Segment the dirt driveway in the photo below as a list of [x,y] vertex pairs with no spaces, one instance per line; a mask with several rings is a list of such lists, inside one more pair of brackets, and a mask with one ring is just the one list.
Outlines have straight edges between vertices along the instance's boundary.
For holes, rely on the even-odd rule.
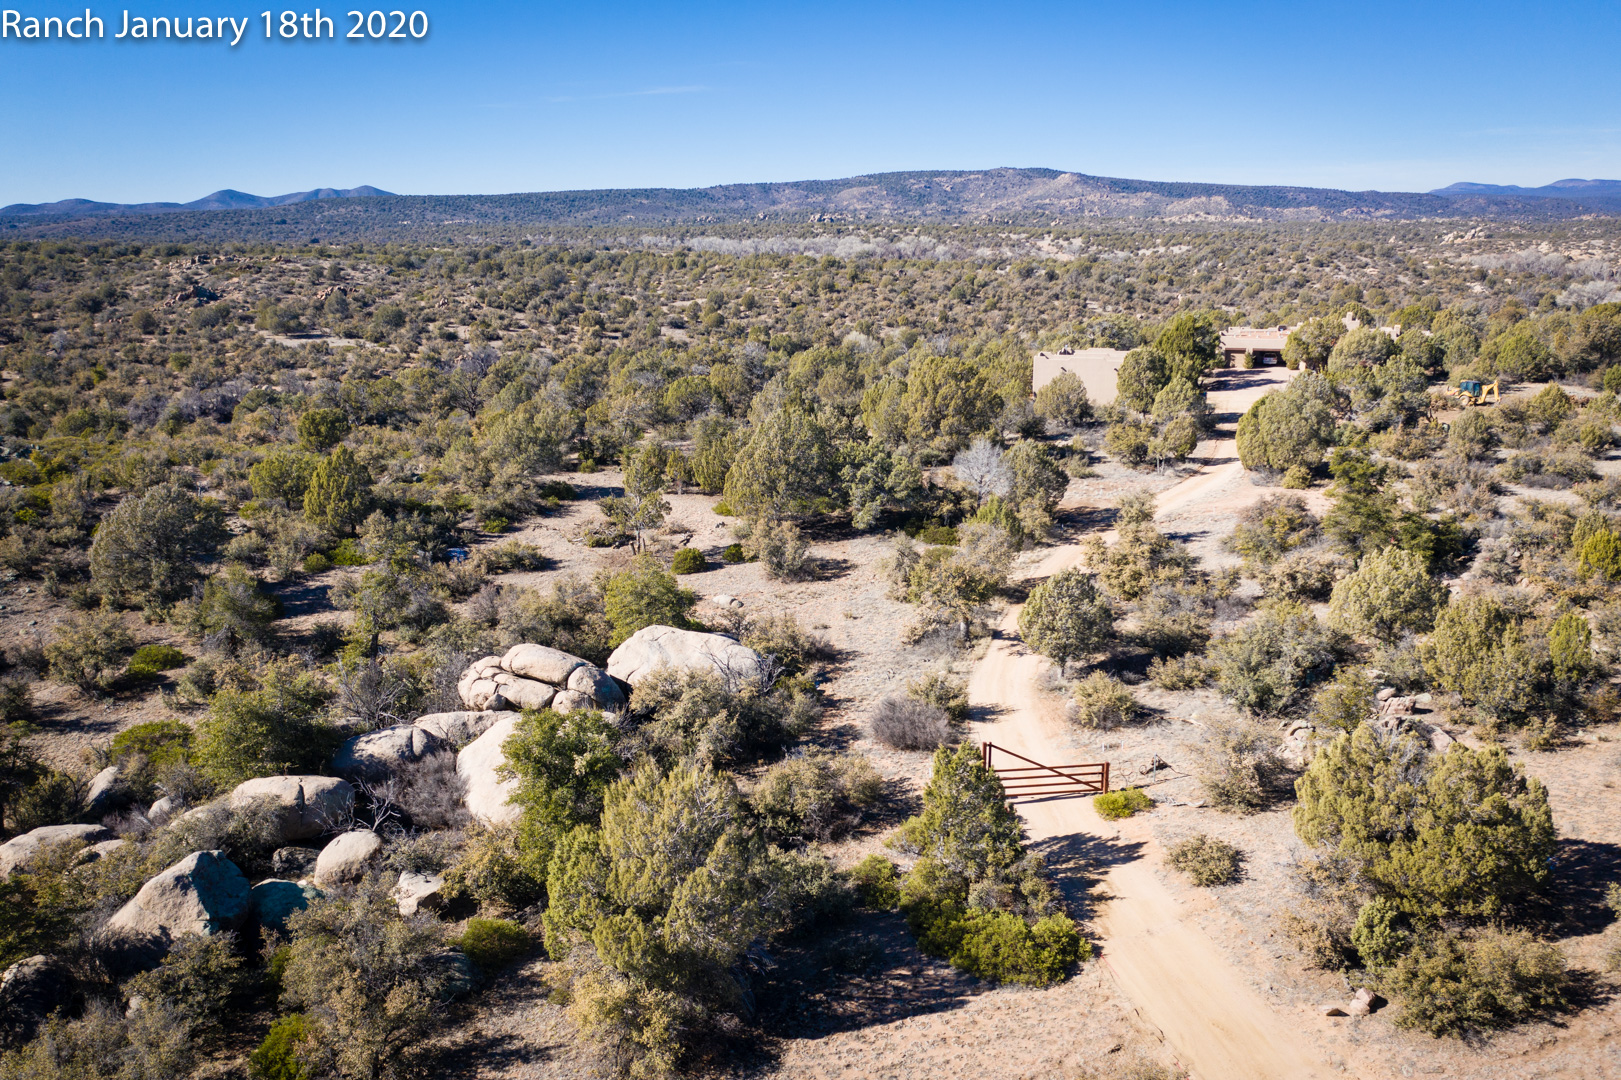
[[[1018,806],[1033,841],[1060,839],[1087,853],[1103,871],[1098,920],[1102,962],[1145,1018],[1161,1032],[1179,1060],[1199,1080],[1292,1080],[1345,1075],[1338,1063],[1331,1067],[1319,1051],[1328,1034],[1322,1018],[1297,1009],[1284,1012],[1273,1008],[1198,926],[1182,918],[1181,905],[1150,869],[1163,856],[1144,822],[1104,822],[1085,799],[1048,799]],[[1017,638],[1018,608],[1011,609],[969,683],[970,702],[989,711],[995,718],[975,725],[974,736],[1047,763],[1066,763],[1058,703],[1038,689],[1038,680],[1049,662],[1025,649]],[[1285,383],[1294,373],[1280,367],[1218,371],[1208,396],[1223,430],[1199,446],[1200,470],[1158,498],[1160,519],[1216,515],[1226,519],[1267,491],[1244,481],[1232,434],[1238,416],[1263,394]],[[1078,544],[1054,550],[1026,575],[1038,579],[1081,562]]]

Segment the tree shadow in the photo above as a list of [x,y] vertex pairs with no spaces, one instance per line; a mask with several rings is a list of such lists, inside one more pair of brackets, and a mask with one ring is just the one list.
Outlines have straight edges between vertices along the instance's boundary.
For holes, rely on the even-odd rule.
[[864,913],[827,931],[784,943],[757,987],[757,999],[767,1004],[757,1015],[752,1036],[726,1048],[734,1065],[763,1071],[780,1061],[782,1044],[789,1039],[818,1037],[956,1009],[994,987],[919,952],[902,916],[897,913]]
[[86,696],[71,702],[54,702],[36,703],[32,724],[41,734],[111,736],[119,730],[118,718],[111,710],[94,708],[102,701]]
[[333,610],[329,597],[330,584],[309,579],[273,586],[266,591],[281,604],[283,618],[294,618]]
[[1054,517],[1054,526],[1067,534],[1082,533],[1096,531],[1107,531],[1115,526],[1119,513],[1117,508],[1110,506],[1079,505],[1058,510]]
[[820,582],[832,581],[844,576],[854,568],[854,564],[849,560],[825,555],[815,555],[808,560],[805,574],[802,580]]
[[1072,833],[1030,842],[1026,848],[1043,857],[1056,887],[1073,915],[1082,920],[1089,919],[1101,898],[1093,893],[1101,879],[1111,868],[1141,859],[1147,841],[1102,837],[1087,833]]
[[1570,838],[1560,840],[1554,858],[1552,879],[1546,889],[1528,905],[1528,916],[1539,924],[1545,934],[1560,937],[1583,936],[1600,932],[1614,920],[1615,914],[1606,903],[1606,892],[1610,884],[1621,880],[1621,845]]

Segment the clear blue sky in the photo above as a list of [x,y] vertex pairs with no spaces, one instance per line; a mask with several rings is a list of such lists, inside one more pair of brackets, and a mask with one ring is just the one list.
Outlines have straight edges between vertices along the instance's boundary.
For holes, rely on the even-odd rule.
[[[370,184],[401,193],[490,193],[584,187],[672,186],[835,177],[897,169],[1043,166],[1131,178],[1422,190],[1459,180],[1536,185],[1564,177],[1621,177],[1621,12],[1612,3],[1448,3],[844,3],[422,3],[432,22],[424,42],[348,43],[340,7],[335,42],[265,42],[257,9],[223,0],[156,0],[130,14],[210,13],[255,19],[241,45],[113,42],[124,8],[93,6],[110,38],[90,43],[0,43],[0,203],[82,197],[113,201],[189,200],[225,186],[266,195],[318,187]],[[85,5],[1,0],[30,16],[79,14]]]

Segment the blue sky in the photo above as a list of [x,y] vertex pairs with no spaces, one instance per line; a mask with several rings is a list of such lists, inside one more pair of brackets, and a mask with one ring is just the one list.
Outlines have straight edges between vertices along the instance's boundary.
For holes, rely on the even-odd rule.
[[[459,4],[420,0],[432,23],[425,41],[348,43],[340,8],[337,41],[265,42],[257,9],[228,0],[153,0],[130,14],[253,17],[243,44],[111,41],[126,9],[95,6],[110,39],[86,44],[0,41],[0,203],[82,197],[113,201],[188,200],[226,186],[259,194],[368,183],[400,193],[489,193],[587,187],[683,186],[832,177],[897,169],[1043,166],[1131,178],[1422,190],[1459,180],[1536,185],[1564,177],[1621,177],[1621,17],[1614,5],[1503,3],[961,3]],[[85,5],[1,0],[26,15],[76,15]]]

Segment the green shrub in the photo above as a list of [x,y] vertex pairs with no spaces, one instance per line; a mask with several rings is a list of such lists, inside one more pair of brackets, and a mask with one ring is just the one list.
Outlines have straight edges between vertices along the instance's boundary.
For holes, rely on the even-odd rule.
[[733,543],[724,548],[722,552],[722,560],[729,564],[739,564],[747,561],[747,555],[741,543]]
[[164,671],[180,667],[188,662],[186,657],[179,649],[168,645],[150,644],[139,647],[132,656],[128,664],[127,670],[130,675],[137,678],[151,678]]
[[1075,684],[1072,691],[1075,722],[1087,728],[1113,728],[1132,721],[1140,711],[1140,707],[1129,687],[1116,678],[1102,672],[1094,672]]
[[1155,658],[1150,661],[1147,676],[1149,682],[1159,688],[1172,691],[1198,689],[1209,684],[1215,673],[1214,665],[1206,659],[1196,655],[1190,654],[1173,658]]
[[1239,522],[1223,543],[1224,547],[1251,562],[1262,566],[1269,565],[1283,555],[1312,541],[1317,537],[1319,522],[1299,495],[1264,496],[1239,514]]
[[979,978],[1001,983],[1044,986],[1061,981],[1074,962],[1091,957],[1091,944],[1083,941],[1075,924],[1068,916],[1057,912],[1032,923],[1007,911],[974,910],[938,919],[920,936],[920,948],[946,957],[953,966]]
[[209,715],[198,724],[196,757],[201,770],[221,787],[231,787],[253,777],[316,772],[326,763],[340,736],[326,721],[322,711],[332,692],[318,674],[304,670],[295,658],[269,665],[261,675],[257,690],[226,688],[213,695]]
[[328,556],[319,552],[315,552],[304,558],[301,564],[302,571],[307,574],[317,574],[324,573],[332,569],[335,564]]
[[805,577],[810,571],[813,562],[809,554],[809,545],[798,528],[793,523],[783,522],[773,526],[761,526],[756,532],[754,540],[758,557],[769,577],[778,580],[795,580]]
[[1204,834],[1197,834],[1171,846],[1167,852],[1167,862],[1174,868],[1187,874],[1195,885],[1206,887],[1228,884],[1237,877],[1242,859],[1241,852],[1231,844]]
[[109,755],[112,762],[121,764],[140,757],[152,768],[189,761],[194,734],[190,726],[179,720],[164,720],[135,725],[115,735],[110,746]]
[[1311,488],[1312,483],[1312,474],[1309,468],[1302,464],[1293,464],[1285,472],[1280,482],[1283,488],[1302,490]]
[[633,561],[631,568],[608,577],[603,590],[605,614],[612,629],[610,645],[617,646],[648,625],[664,625],[689,629],[693,624],[688,614],[698,598],[696,594],[679,586],[673,576],[665,572],[651,555],[641,555]]
[[37,778],[12,799],[7,809],[7,825],[17,834],[41,827],[69,823],[76,819],[84,809],[87,786],[83,780],[66,773],[53,770]]
[[807,674],[816,663],[829,657],[831,649],[825,640],[804,630],[794,615],[786,613],[776,615],[751,617],[746,622],[739,637],[740,642],[763,655],[774,657],[782,666],[782,673],[787,676],[801,676]]
[[734,687],[716,670],[665,668],[650,673],[635,688],[630,701],[633,713],[652,716],[640,729],[647,745],[676,757],[693,755],[710,764],[742,762],[778,754],[820,713],[813,698],[790,685],[765,688],[749,680]]
[[341,541],[335,546],[330,555],[332,566],[349,567],[366,566],[372,561],[362,553],[355,539],[349,538]]
[[126,668],[122,652],[133,645],[133,639],[117,612],[104,609],[80,615],[70,615],[59,623],[51,641],[43,650],[50,675],[53,680],[91,692],[109,689]]
[[1536,940],[1528,931],[1488,928],[1466,938],[1442,931],[1424,936],[1380,977],[1380,988],[1401,1004],[1395,1025],[1436,1035],[1462,1035],[1476,1030],[1506,1027],[1565,1005],[1569,978],[1561,952],[1554,945]]
[[1108,601],[1097,587],[1095,576],[1082,570],[1069,569],[1060,571],[1032,590],[1019,615],[1020,636],[1028,647],[1056,661],[1062,667],[1071,660],[1083,660],[1107,647],[1114,631],[1114,615]]
[[1544,884],[1550,875],[1548,861],[1555,849],[1555,832],[1545,787],[1497,748],[1473,750],[1458,745],[1441,754],[1427,755],[1427,745],[1410,733],[1388,740],[1366,724],[1319,751],[1296,785],[1295,828],[1300,839],[1345,861],[1379,896],[1389,897],[1406,914],[1423,918],[1494,917]]
[[[598,711],[579,710],[566,714],[546,709],[527,711],[502,747],[507,769],[519,783],[509,802],[522,809],[517,838],[520,856],[536,883],[543,880],[557,841],[574,826],[594,823],[600,816],[605,790],[618,776],[625,763],[614,747],[620,736]],[[501,898],[503,903],[519,909],[525,905],[510,885],[502,887],[511,894]]]
[[892,861],[879,854],[871,854],[849,871],[849,876],[857,891],[863,905],[875,911],[889,911],[899,907],[901,900],[898,869]]
[[492,972],[525,955],[531,948],[530,934],[519,924],[510,920],[476,917],[468,920],[460,937],[452,942],[483,971]]
[[298,1057],[298,1048],[310,1035],[310,1022],[304,1014],[296,1013],[275,1019],[263,1043],[251,1053],[249,1062],[251,1075],[255,1080],[307,1080],[309,1074]]
[[1377,714],[1379,685],[1364,667],[1353,666],[1340,669],[1331,680],[1323,684],[1313,696],[1308,715],[1314,725],[1321,730],[1333,729],[1350,731]]
[[467,897],[477,901],[487,910],[518,911],[531,905],[544,896],[544,879],[536,875],[534,854],[519,845],[519,829],[509,824],[473,828],[457,860],[445,873],[446,897]]
[[1426,672],[1438,687],[1459,694],[1465,702],[1502,721],[1516,723],[1553,707],[1552,690],[1553,663],[1543,636],[1525,625],[1523,614],[1487,593],[1461,594],[1437,613],[1433,631],[1419,646]]
[[1406,632],[1427,632],[1434,625],[1436,613],[1448,600],[1448,588],[1430,575],[1427,559],[1419,553],[1391,547],[1365,555],[1357,569],[1333,587],[1329,611],[1330,624],[1346,633],[1385,642],[1393,641]]
[[916,538],[919,542],[930,545],[956,546],[960,542],[958,530],[952,527],[940,525],[925,527],[916,534]]
[[838,754],[813,749],[770,766],[750,799],[763,822],[779,836],[827,841],[844,834],[860,821],[862,809],[876,802],[882,790],[883,779],[865,756]]
[[1310,686],[1331,674],[1343,647],[1340,637],[1322,625],[1308,609],[1286,601],[1266,606],[1238,630],[1214,643],[1211,651],[1217,666],[1218,687],[1240,708],[1257,714],[1277,714],[1292,705]]
[[1155,805],[1153,800],[1140,788],[1130,787],[1093,796],[1093,807],[1100,816],[1112,820],[1127,818],[1140,811],[1149,809]]
[[677,551],[672,558],[671,567],[672,573],[679,575],[698,573],[704,570],[706,566],[706,559],[700,550],[688,547]]
[[906,684],[906,696],[911,699],[931,705],[944,711],[953,723],[964,723],[968,718],[970,709],[966,689],[966,682],[952,677],[948,673],[936,671]]

